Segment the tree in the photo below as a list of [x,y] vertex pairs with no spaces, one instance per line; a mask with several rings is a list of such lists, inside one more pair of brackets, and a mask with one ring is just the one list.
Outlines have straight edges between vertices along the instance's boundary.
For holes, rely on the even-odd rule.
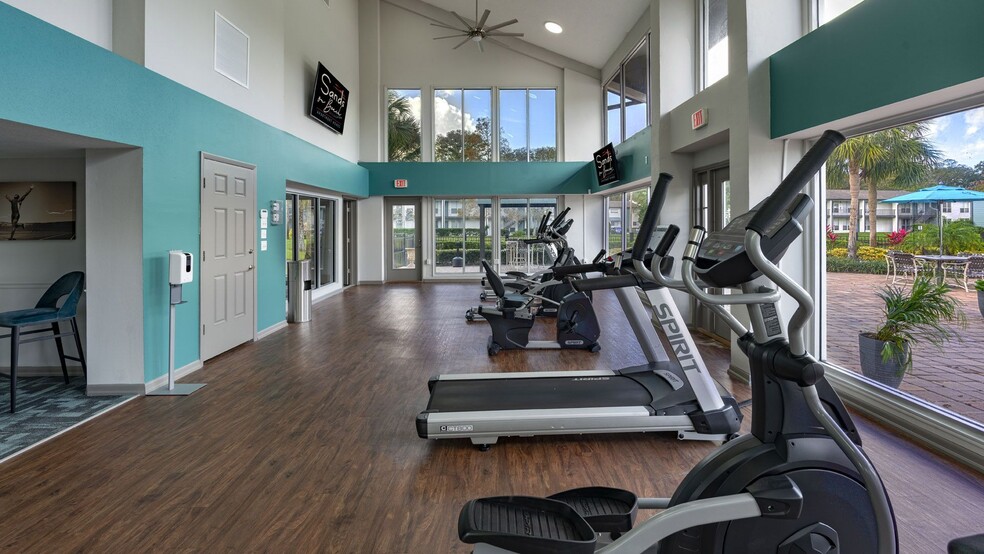
[[956,186],[968,188],[973,188],[983,179],[982,172],[984,169],[984,162],[978,163],[975,168],[965,166],[952,159],[946,159],[929,172],[929,183],[933,184],[938,183],[951,186]]
[[421,161],[421,130],[419,122],[412,112],[408,97],[399,96],[395,91],[389,91],[387,95],[388,135],[388,161]]
[[849,229],[848,238],[848,258],[857,259],[857,237],[859,225],[859,197],[862,183],[868,186],[869,242],[870,246],[877,246],[877,188],[880,183],[906,187],[925,182],[927,172],[938,164],[940,155],[926,137],[926,126],[922,123],[916,123],[851,138],[836,148],[828,162],[827,180],[836,186],[847,182],[850,193]]
[[435,138],[435,161],[492,161],[491,119],[485,117],[476,120],[474,130],[465,131],[464,135],[460,129],[455,129]]

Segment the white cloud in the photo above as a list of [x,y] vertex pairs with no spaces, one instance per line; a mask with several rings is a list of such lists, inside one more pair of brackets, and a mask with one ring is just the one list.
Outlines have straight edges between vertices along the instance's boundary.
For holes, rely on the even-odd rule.
[[984,136],[976,141],[967,143],[960,149],[958,161],[972,167],[977,163],[984,160]]
[[935,140],[949,127],[952,116],[944,116],[926,121],[927,130],[926,137],[931,140]]
[[445,134],[451,130],[460,129],[462,124],[462,116],[464,115],[465,130],[472,131],[476,128],[470,114],[462,114],[461,109],[456,106],[451,105],[445,98],[436,93],[434,100],[434,112],[435,130],[437,135]]
[[965,133],[965,137],[971,137],[977,134],[984,126],[984,107],[973,109],[964,113],[964,120],[967,126]]

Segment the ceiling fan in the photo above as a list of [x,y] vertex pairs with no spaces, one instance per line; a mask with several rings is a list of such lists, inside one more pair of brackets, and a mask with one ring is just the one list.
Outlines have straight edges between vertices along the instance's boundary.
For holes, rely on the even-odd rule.
[[465,30],[439,23],[431,23],[431,25],[457,31],[458,34],[437,37],[433,40],[465,37],[462,41],[452,49],[456,49],[462,46],[470,40],[476,42],[480,51],[484,52],[483,41],[485,40],[504,47],[504,45],[491,37],[523,37],[524,33],[505,32],[498,30],[519,22],[516,18],[496,25],[486,26],[491,10],[485,9],[480,19],[478,13],[478,0],[475,1],[475,22],[470,22],[452,10],[451,13],[464,25]]

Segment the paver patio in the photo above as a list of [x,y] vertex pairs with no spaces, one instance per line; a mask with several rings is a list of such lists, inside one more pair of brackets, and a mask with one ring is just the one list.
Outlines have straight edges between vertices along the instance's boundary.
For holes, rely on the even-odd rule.
[[[946,344],[942,352],[930,344],[922,343],[916,346],[913,357],[913,368],[905,377],[900,389],[941,407],[979,422],[984,422],[984,321],[978,309],[976,291],[966,292],[962,289],[952,289],[951,294],[961,302],[967,321],[967,328],[958,330],[961,339]],[[873,331],[881,317],[883,303],[877,295],[878,290],[886,284],[885,276],[841,273],[827,273],[827,361],[860,372],[857,334],[861,331]]]

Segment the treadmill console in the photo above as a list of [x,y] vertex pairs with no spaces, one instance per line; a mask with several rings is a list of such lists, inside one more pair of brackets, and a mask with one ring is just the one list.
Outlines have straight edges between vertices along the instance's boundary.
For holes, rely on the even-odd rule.
[[[696,277],[708,285],[720,288],[736,287],[756,278],[761,274],[749,258],[745,250],[744,243],[746,228],[761,207],[762,202],[748,212],[732,219],[724,229],[708,234],[699,248],[697,257],[694,264]],[[762,249],[768,259],[775,263],[781,258],[791,243],[802,234],[803,225],[813,206],[813,200],[806,194],[800,194],[792,204],[792,208],[770,222],[762,237]]]

